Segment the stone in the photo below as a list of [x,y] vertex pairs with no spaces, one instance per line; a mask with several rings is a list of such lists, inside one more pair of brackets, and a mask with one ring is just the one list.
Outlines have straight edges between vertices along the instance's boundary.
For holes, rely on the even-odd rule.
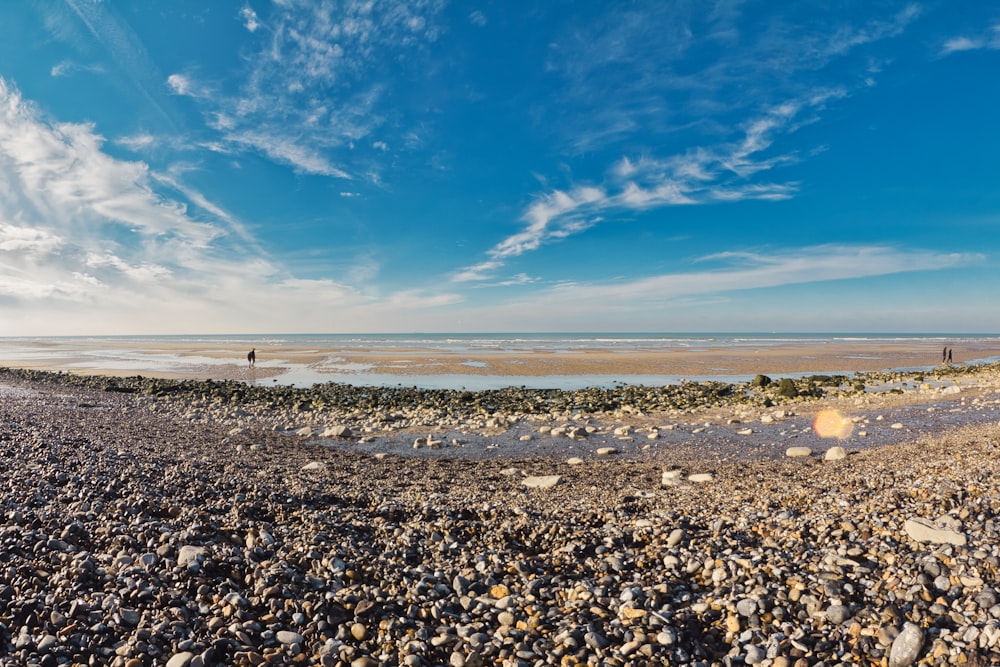
[[831,604],[826,611],[826,618],[832,623],[839,625],[843,623],[851,616],[848,608],[841,604]]
[[922,630],[915,623],[907,622],[902,630],[892,643],[889,653],[889,667],[909,667],[915,663],[922,648],[924,639]]
[[791,458],[804,458],[812,456],[812,451],[809,447],[801,446],[794,446],[786,449],[785,456]]
[[533,488],[545,489],[553,487],[560,483],[563,478],[559,475],[546,475],[542,476],[531,476],[524,478],[521,483],[524,487]]
[[967,541],[966,536],[962,533],[949,528],[940,527],[923,518],[912,518],[905,521],[904,528],[908,536],[919,542],[927,542],[935,544],[951,544],[959,546],[965,545]]
[[292,631],[284,630],[280,630],[275,634],[275,638],[282,644],[288,645],[295,644],[302,644],[305,640],[301,634]]
[[695,483],[705,483],[710,482],[714,480],[714,475],[711,473],[698,473],[687,476],[688,481]]
[[204,558],[206,552],[205,547],[189,545],[184,545],[178,550],[177,564],[181,567],[186,567],[193,562],[197,562]]
[[327,467],[325,463],[318,461],[313,461],[304,465],[300,470],[307,472],[320,472],[325,471]]
[[166,662],[166,667],[188,667],[194,657],[193,653],[185,651],[185,652],[176,653]]
[[737,612],[744,617],[749,617],[758,612],[758,605],[757,601],[751,598],[742,598],[736,605]]
[[312,428],[308,426],[297,429],[295,432],[297,436],[307,437],[312,436],[314,432]]
[[686,533],[682,528],[677,528],[672,530],[667,539],[667,547],[672,548],[677,546],[686,539]]
[[618,452],[617,448],[611,447],[604,447],[596,449],[596,453],[600,456],[607,456],[619,453]]
[[363,624],[358,622],[354,622],[351,626],[350,630],[352,637],[358,641],[362,641],[368,637],[368,632],[367,627]]
[[352,433],[351,429],[345,425],[337,425],[328,427],[321,433],[321,437],[327,438],[336,437],[346,438],[351,437]]
[[828,448],[824,455],[824,460],[829,461],[838,461],[847,458],[847,451],[842,446],[836,446]]
[[575,466],[580,465],[584,463],[583,459],[576,457],[571,457],[565,462],[571,466]]

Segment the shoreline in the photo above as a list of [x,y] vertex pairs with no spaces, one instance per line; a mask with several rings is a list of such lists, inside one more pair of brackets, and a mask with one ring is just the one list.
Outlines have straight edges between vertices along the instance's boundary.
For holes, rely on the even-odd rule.
[[[941,341],[897,341],[821,342],[805,339],[801,341],[733,346],[703,345],[692,347],[671,344],[656,348],[614,349],[589,347],[569,350],[536,349],[502,350],[448,350],[415,346],[398,347],[265,345],[257,348],[257,365],[251,369],[244,362],[246,351],[227,344],[132,342],[117,348],[89,341],[30,343],[0,340],[0,366],[118,376],[141,375],[150,377],[234,380],[304,386],[329,381],[366,385],[412,384],[417,386],[489,388],[525,384],[540,388],[548,377],[555,388],[579,388],[589,384],[644,383],[644,379],[663,384],[689,379],[745,380],[758,375],[848,374],[902,369],[931,371],[942,363]],[[1000,339],[964,340],[952,356],[954,366],[1000,359]]]

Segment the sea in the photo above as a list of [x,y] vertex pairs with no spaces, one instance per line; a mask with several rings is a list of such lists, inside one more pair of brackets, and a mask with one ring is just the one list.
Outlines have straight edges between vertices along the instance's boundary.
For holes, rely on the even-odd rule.
[[[833,343],[846,343],[862,347],[867,344],[886,343],[968,347],[1000,347],[1000,334],[798,333],[397,333],[389,334],[281,334],[0,337],[0,366],[48,368],[77,373],[102,372],[145,374],[211,375],[212,366],[232,365],[234,359],[205,354],[201,356],[190,351],[225,348],[242,351],[251,349],[292,348],[303,351],[332,349],[347,352],[410,350],[467,354],[474,358],[487,354],[545,352],[570,355],[584,350],[637,351],[689,350]],[[331,381],[370,386],[415,386],[425,388],[481,390],[517,386],[571,390],[585,387],[627,384],[661,385],[678,383],[688,379],[742,382],[751,378],[737,375],[700,375],[695,378],[664,375],[608,375],[496,376],[476,374],[413,375],[388,374],[334,357],[319,364],[298,364],[279,359],[260,359],[259,368],[282,365],[280,374],[265,379],[270,384],[305,386]],[[996,362],[997,357],[985,357],[974,362]],[[257,384],[258,379],[247,376],[247,380]],[[470,371],[478,362],[469,360]],[[921,370],[932,366],[901,369]]]

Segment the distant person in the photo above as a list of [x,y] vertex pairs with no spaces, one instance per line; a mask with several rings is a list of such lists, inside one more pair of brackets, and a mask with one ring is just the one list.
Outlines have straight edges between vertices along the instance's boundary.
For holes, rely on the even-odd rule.
[[942,363],[945,363],[947,360],[947,356],[948,350],[947,346],[945,346],[942,352]]
[[255,347],[247,354],[248,364],[249,367],[255,367],[256,356],[255,353]]
[[951,364],[953,360],[952,354],[953,352],[953,348],[948,350],[947,359],[947,364]]

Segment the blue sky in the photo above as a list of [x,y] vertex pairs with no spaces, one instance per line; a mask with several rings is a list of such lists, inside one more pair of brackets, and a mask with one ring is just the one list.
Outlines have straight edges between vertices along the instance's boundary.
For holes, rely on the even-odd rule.
[[1000,332],[1000,4],[980,2],[707,2],[516,2],[252,0],[248,2],[51,0],[0,3],[0,335],[310,332],[727,331]]

